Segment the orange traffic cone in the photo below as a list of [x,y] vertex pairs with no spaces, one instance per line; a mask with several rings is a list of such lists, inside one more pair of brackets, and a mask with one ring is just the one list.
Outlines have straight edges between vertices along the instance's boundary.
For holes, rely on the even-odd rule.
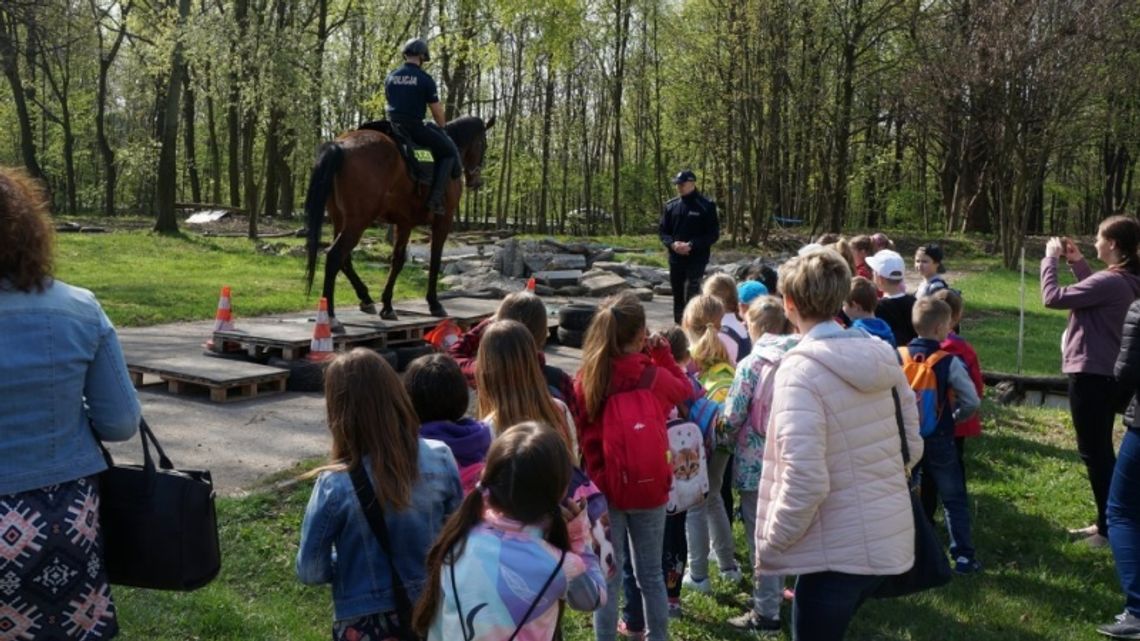
[[322,297],[319,303],[315,326],[310,346],[310,352],[306,355],[307,360],[318,362],[327,360],[334,355],[334,346],[328,313],[327,299]]
[[[221,292],[216,312],[213,332],[222,331],[233,331],[235,328],[232,317],[231,287],[227,286],[223,286]],[[240,349],[240,345],[228,341],[223,344],[223,351],[231,351],[235,349]],[[215,351],[217,346],[212,336],[206,342],[205,347],[210,350]]]
[[526,291],[531,293],[535,293],[536,287],[536,278],[533,276],[527,280],[526,285]]

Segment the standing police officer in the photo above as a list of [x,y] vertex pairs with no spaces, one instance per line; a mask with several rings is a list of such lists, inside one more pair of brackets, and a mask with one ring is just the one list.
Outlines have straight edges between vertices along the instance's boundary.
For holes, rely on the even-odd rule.
[[[430,149],[434,159],[434,173],[427,206],[432,215],[444,214],[443,196],[445,188],[457,159],[457,154],[454,145],[442,128],[445,124],[444,113],[438,94],[437,86],[432,76],[421,69],[422,64],[430,60],[428,45],[424,40],[416,38],[408,41],[403,47],[404,65],[390,73],[385,80],[385,93],[387,101],[387,112],[389,120],[396,124],[417,144]],[[422,119],[426,109],[430,109],[434,123],[426,127]]]
[[703,275],[709,260],[711,247],[719,238],[719,226],[715,204],[695,189],[696,176],[691,170],[685,170],[678,173],[671,182],[676,185],[679,196],[665,203],[659,228],[659,237],[668,250],[671,288],[673,293],[675,322],[680,324],[686,302],[699,293]]

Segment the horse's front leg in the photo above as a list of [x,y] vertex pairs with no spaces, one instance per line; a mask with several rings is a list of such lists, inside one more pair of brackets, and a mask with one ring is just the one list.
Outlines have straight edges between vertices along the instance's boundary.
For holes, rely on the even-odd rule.
[[447,201],[447,214],[443,216],[438,216],[433,219],[432,226],[432,234],[430,250],[428,287],[426,298],[430,315],[437,317],[444,317],[448,314],[440,303],[437,296],[437,287],[443,248],[450,230],[457,203],[449,197]]
[[397,315],[392,305],[392,299],[396,280],[404,265],[406,258],[406,253],[412,227],[408,226],[397,226],[388,278],[381,299],[382,305],[380,317],[386,320],[398,320]]

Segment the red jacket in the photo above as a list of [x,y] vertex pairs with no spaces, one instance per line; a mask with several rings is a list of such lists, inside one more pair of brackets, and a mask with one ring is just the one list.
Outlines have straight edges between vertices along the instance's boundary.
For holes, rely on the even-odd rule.
[[[651,353],[625,354],[614,359],[611,364],[611,375],[607,396],[637,388],[644,370],[651,365],[656,365],[658,370],[649,389],[659,398],[664,415],[668,415],[673,407],[694,397],[695,393],[692,385],[673,359],[668,346],[663,346]],[[574,416],[578,431],[579,444],[587,475],[596,483],[603,478],[602,471],[604,464],[601,410],[595,418],[586,416],[586,407],[580,372],[575,378],[573,386],[576,410]]]
[[[975,351],[967,341],[953,332],[940,344],[940,349],[961,358],[974,385],[980,400],[984,395],[984,383],[979,361]],[[975,437],[981,435],[981,422],[979,413],[976,414],[955,426],[955,437]]]

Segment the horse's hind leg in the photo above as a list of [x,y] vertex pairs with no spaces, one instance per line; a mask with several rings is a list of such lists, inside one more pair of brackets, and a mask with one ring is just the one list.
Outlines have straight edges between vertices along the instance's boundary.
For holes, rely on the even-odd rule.
[[394,241],[390,268],[386,284],[382,294],[380,318],[388,320],[397,320],[397,316],[392,305],[392,299],[396,280],[404,265],[406,258],[407,245],[409,240],[412,226],[396,226],[396,235]]
[[361,311],[367,314],[377,314],[375,303],[371,298],[367,287],[355,270],[352,261],[351,253],[343,259],[341,270],[349,281],[353,288],[360,302],[360,307]]
[[336,276],[346,265],[350,265],[351,259],[351,252],[360,238],[361,230],[344,229],[335,237],[327,252],[325,270],[325,278],[323,286],[323,295],[327,300],[329,318],[332,331],[336,333],[344,333],[343,325],[335,316],[335,304],[334,297]]

